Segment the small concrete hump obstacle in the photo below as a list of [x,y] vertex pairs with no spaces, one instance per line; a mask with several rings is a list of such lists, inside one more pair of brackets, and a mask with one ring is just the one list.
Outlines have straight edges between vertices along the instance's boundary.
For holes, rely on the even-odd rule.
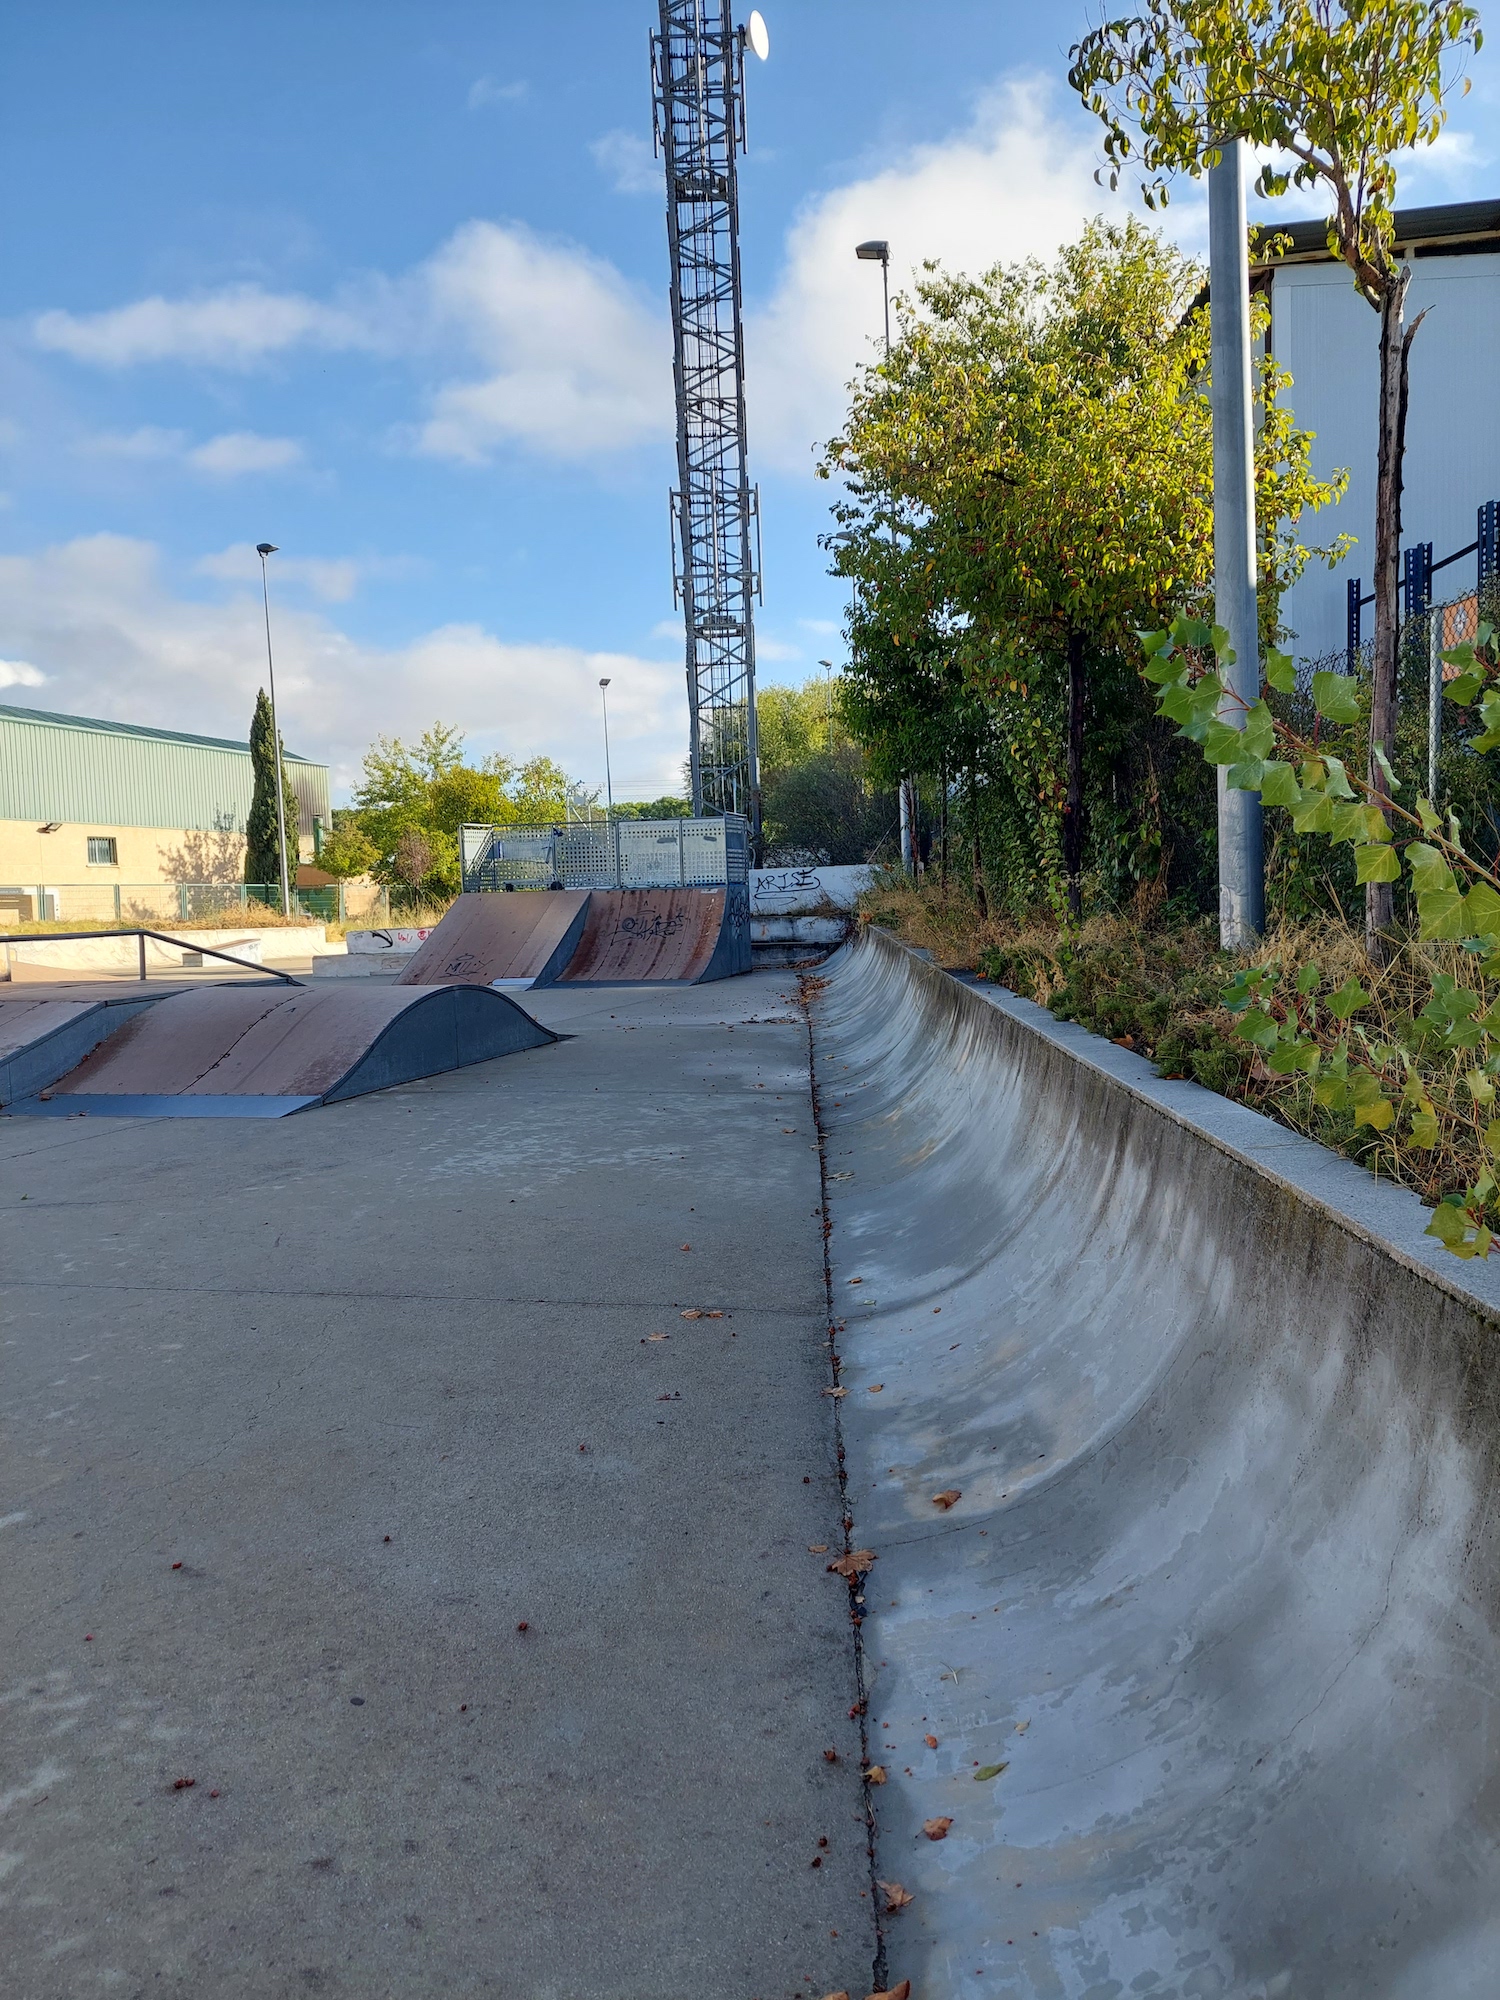
[[[90,1052],[64,1073],[48,1060],[46,1038],[95,1031],[88,1022],[40,1022],[30,1043],[13,1051],[7,1065],[32,1093],[4,1106],[11,1115],[273,1118],[461,1068],[558,1040],[502,993],[475,986],[336,988],[234,984],[183,991],[138,1006],[117,1028],[111,1022]],[[0,1032],[17,1004],[0,1006]],[[22,1019],[10,1033],[25,1032]]]
[[155,1003],[156,995],[143,999],[135,995],[80,999],[72,992],[56,996],[29,994],[0,1000],[0,1107],[30,1096],[73,1068],[142,1009]]
[[747,973],[751,967],[748,901],[742,884],[714,888],[684,887],[566,890],[487,891],[462,895],[426,939],[396,982],[401,987],[442,983],[542,989],[551,985],[692,984]]

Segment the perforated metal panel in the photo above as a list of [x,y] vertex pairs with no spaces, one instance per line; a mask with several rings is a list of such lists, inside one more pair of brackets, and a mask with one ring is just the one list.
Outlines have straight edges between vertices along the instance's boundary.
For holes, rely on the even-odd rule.
[[711,887],[748,882],[749,832],[746,818],[732,814],[714,818],[614,822],[569,826],[465,826],[459,830],[464,891],[520,889],[648,888],[678,886]]

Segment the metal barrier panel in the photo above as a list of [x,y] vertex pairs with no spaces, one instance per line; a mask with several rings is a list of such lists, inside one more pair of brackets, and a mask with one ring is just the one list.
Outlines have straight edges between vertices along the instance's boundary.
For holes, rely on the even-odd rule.
[[461,827],[460,852],[464,892],[555,888],[594,889],[687,886],[714,888],[748,881],[749,823],[740,815],[656,821],[623,820],[552,826]]

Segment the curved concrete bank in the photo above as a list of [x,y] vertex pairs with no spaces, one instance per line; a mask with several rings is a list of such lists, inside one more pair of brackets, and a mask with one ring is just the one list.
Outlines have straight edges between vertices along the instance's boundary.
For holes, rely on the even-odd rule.
[[[1500,1988],[1500,1740],[1496,1740],[1500,1273],[1457,1263],[1424,1238],[1419,1204],[1296,1136],[1013,998],[966,988],[876,933],[832,959],[813,1003],[815,1061],[825,1131],[852,1542],[878,1554],[863,1591],[871,1753],[890,1774],[876,1791],[879,1872],[915,1897],[886,1927],[889,1981],[944,2000],[1480,2000]],[[952,1820],[936,1842],[921,1823]]]

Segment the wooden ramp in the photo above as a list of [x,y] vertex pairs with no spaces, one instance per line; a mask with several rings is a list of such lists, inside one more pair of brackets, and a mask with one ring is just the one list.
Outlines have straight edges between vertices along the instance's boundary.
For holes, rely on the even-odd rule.
[[143,997],[138,984],[108,998],[79,997],[75,988],[40,992],[32,986],[22,994],[0,992],[0,1107],[34,1094],[67,1073],[136,1014],[162,997],[159,991]]
[[727,977],[750,969],[748,906],[743,886],[713,889],[683,887],[592,892],[580,942],[558,982],[569,986],[641,982],[683,984]]
[[589,891],[475,892],[458,897],[394,983],[400,986],[446,984],[487,986],[499,983],[544,986],[554,983],[571,959],[583,932],[590,900]]
[[235,985],[180,992],[138,1014],[52,1087],[7,1108],[17,1114],[176,1117],[274,1117],[477,1063],[557,1040],[504,994],[461,984],[404,991],[393,986],[362,989]]

